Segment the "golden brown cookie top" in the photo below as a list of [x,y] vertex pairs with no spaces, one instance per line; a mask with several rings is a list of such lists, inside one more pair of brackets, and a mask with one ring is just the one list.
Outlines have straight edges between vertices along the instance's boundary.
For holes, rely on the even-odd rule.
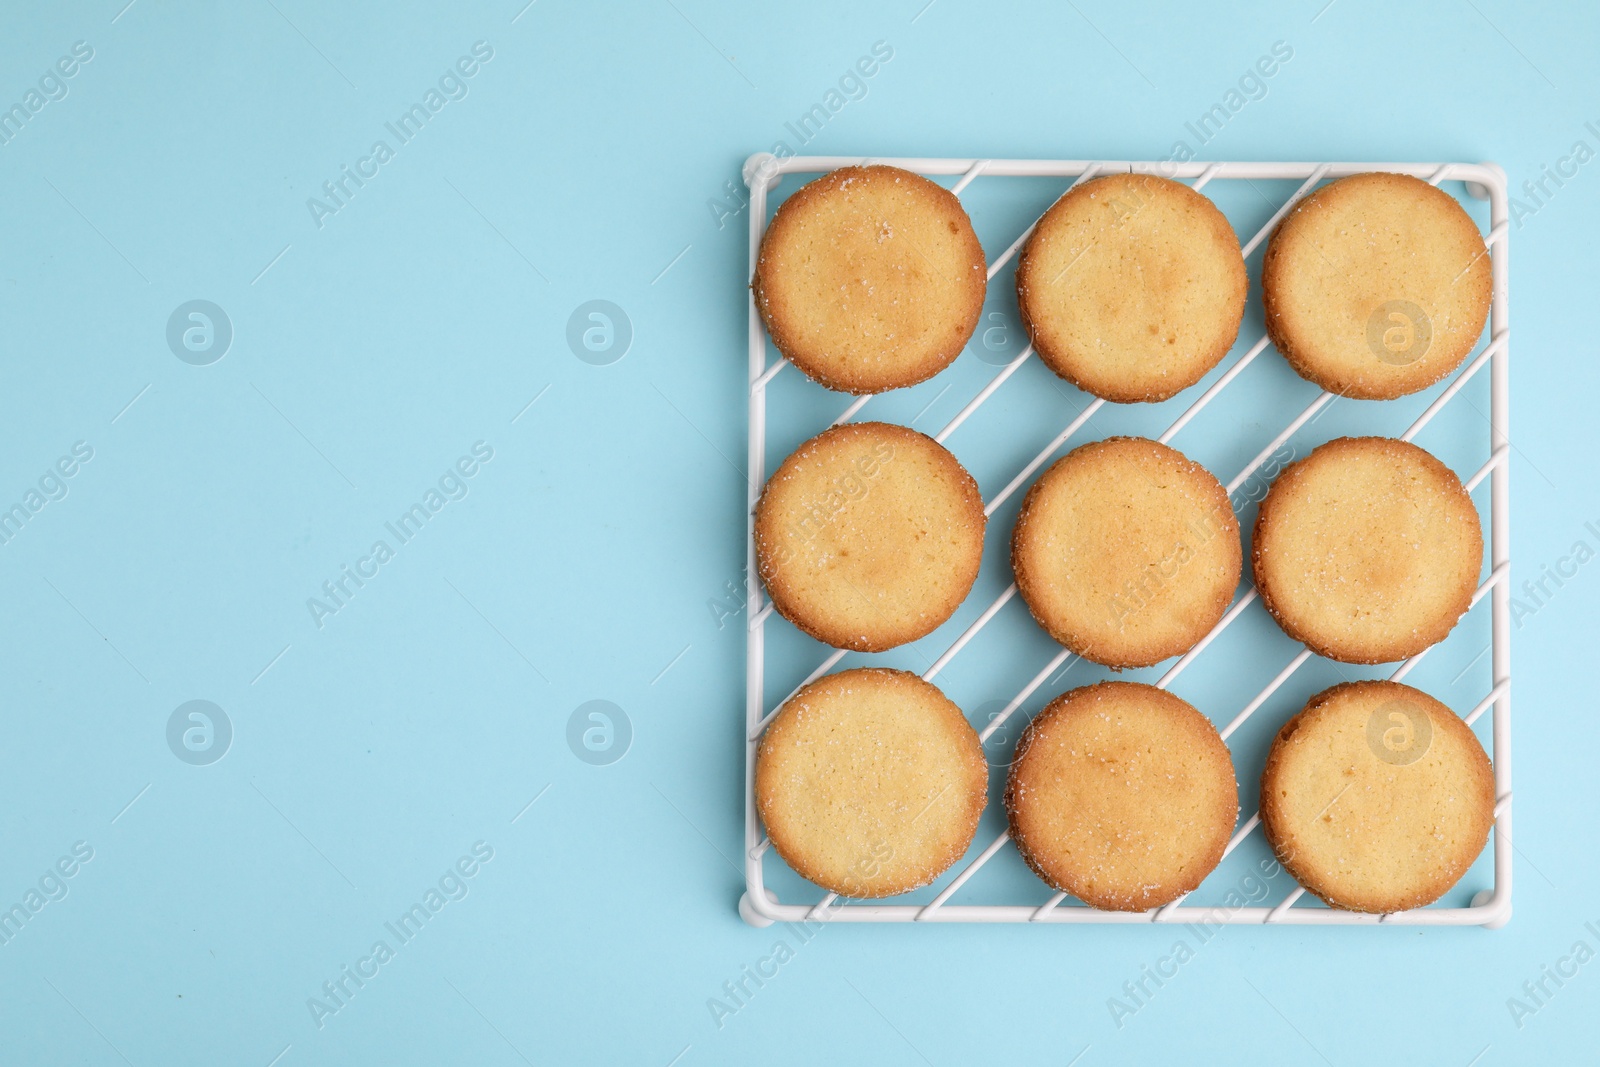
[[1012,562],[1019,591],[1039,624],[1065,647],[1089,660],[1117,668],[1147,666],[1191,649],[1222,617],[1238,584],[1242,566],[1239,527],[1225,490],[1207,470],[1172,448],[1144,438],[1118,437],[1083,445],[1052,465],[1029,490],[1018,516],[1012,539]]
[[780,615],[822,642],[858,651],[881,651],[927,635],[948,619],[969,592],[980,567],[986,521],[977,484],[950,452],[925,435],[898,425],[869,422],[837,426],[804,443],[780,465],[765,487],[756,509],[755,530],[758,571]]
[[1085,182],[1065,194],[1041,219],[1022,251],[1015,277],[1022,318],[1040,358],[1060,376],[1096,396],[1120,402],[1165,400],[1196,382],[1226,354],[1236,339],[1249,286],[1238,240],[1226,218],[1208,198],[1178,182],[1145,174],[1117,174]]
[[928,884],[964,854],[972,839],[987,798],[987,767],[978,737],[961,712],[937,687],[905,671],[861,668],[828,675],[802,689],[783,705],[763,736],[757,751],[754,788],[757,808],[777,853],[800,875],[844,897],[875,898],[899,894]]
[[1012,834],[1025,861],[1045,882],[1098,908],[1133,912],[1163,905],[1196,888],[1220,861],[1239,812],[1230,754],[1210,721],[1182,699],[1152,686],[1128,682],[1105,682],[1065,693],[1045,707],[1020,737],[1005,796]]
[[854,393],[875,393],[915,384],[936,374],[957,357],[976,328],[988,281],[982,249],[959,199],[936,183],[899,168],[876,165],[841,168],[807,184],[781,205],[762,238],[753,284],[757,308],[778,350],[805,373],[828,388]]
[[1408,658],[1443,639],[1467,609],[1477,586],[1483,548],[1479,514],[1456,474],[1421,447],[1390,438],[1366,437],[1329,441],[1286,469],[1272,485],[1257,514],[1252,551],[1254,578],[1263,602],[1286,632],[1322,656],[1350,663],[1382,663]]
[[1412,687],[1386,680],[1339,684],[1312,697],[1303,710],[1283,725],[1270,749],[1262,778],[1260,810],[1264,831],[1281,862],[1303,886],[1333,907],[1388,914],[1432,903],[1453,887],[1482,851],[1494,820],[1495,795],[1492,765],[1472,730],[1444,704]]
[[1275,345],[1299,374],[1334,394],[1362,399],[1390,399],[1426,388],[1458,367],[1477,343],[1489,309],[1492,291],[1491,262],[1480,230],[1453,196],[1419,179],[1401,174],[1367,173],[1344,178],[1318,189],[1295,206],[1273,232],[1263,263],[1262,282],[1267,327]]

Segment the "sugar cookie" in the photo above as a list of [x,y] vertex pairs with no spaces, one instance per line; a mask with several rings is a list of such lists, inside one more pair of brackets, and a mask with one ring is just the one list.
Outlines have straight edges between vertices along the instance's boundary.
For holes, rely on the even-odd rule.
[[1315,695],[1279,732],[1270,749],[1261,782],[1260,814],[1265,835],[1282,863],[1304,887],[1333,907],[1388,914],[1429,904],[1453,887],[1482,851],[1494,821],[1495,789],[1491,763],[1471,729],[1448,706],[1409,686],[1384,680],[1340,684]]
[[1057,374],[1094,395],[1117,402],[1162,401],[1199,381],[1228,352],[1237,337],[1249,286],[1238,240],[1226,218],[1210,200],[1181,183],[1146,174],[1117,174],[1089,181],[1071,190],[1044,214],[1023,250],[1015,276],[1021,317],[1040,357]]
[[1163,905],[1196,888],[1220,861],[1238,815],[1237,790],[1230,755],[1212,723],[1184,700],[1152,686],[1128,682],[1105,682],[1065,693],[1042,710],[1020,738],[1005,794],[1012,835],[1025,861],[1048,884],[1102,910],[1139,911]]
[[983,252],[964,208],[950,191],[918,175],[888,165],[841,168],[807,184],[779,207],[761,242],[753,284],[756,305],[778,350],[805,373],[828,388],[854,393],[874,393],[915,384],[938,373],[958,356],[976,328],[986,291],[987,275]]
[[978,737],[961,712],[937,687],[906,671],[860,668],[829,675],[803,688],[784,704],[763,735],[756,757],[754,794],[757,808],[776,851],[796,872],[827,889],[847,897],[876,898],[906,892],[929,883],[964,854],[973,839],[987,796],[987,766]]
[[1321,655],[1348,663],[1383,663],[1410,657],[1443,639],[1469,606],[1477,585],[1483,549],[1479,515],[1456,474],[1419,446],[1388,438],[1368,437],[1331,440],[1284,470],[1263,499],[1255,525],[1252,556],[1255,583],[1265,606],[1287,633]]
[[1419,179],[1401,174],[1365,173],[1332,182],[1300,201],[1274,230],[1263,262],[1262,283],[1267,329],[1275,345],[1300,375],[1334,393],[1358,399],[1390,399],[1424,389],[1460,366],[1481,335],[1492,295],[1491,261],[1477,226],[1453,196]]
[[782,463],[765,487],[756,510],[755,531],[758,571],[780,615],[827,644],[859,651],[881,651],[925,636],[949,618],[970,590],[980,567],[986,518],[976,482],[947,450],[927,436],[901,426],[879,422],[836,426],[805,443]]
[[1052,465],[1028,492],[1017,519],[1012,541],[1012,561],[1019,592],[1040,625],[1065,647],[1089,660],[1117,668],[1147,666],[1191,649],[1222,617],[1238,583],[1243,564],[1238,525],[1225,490],[1210,473],[1172,448],[1144,438],[1120,437],[1083,445]]

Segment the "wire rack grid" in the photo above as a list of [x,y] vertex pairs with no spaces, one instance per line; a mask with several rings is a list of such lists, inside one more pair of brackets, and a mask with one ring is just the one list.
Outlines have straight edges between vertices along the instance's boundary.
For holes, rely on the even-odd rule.
[[[1295,905],[1306,891],[1298,885],[1273,906],[1200,907],[1179,900],[1145,912],[1108,912],[1084,906],[1058,891],[1044,903],[948,903],[1010,840],[1004,831],[957,871],[930,902],[909,904],[842,901],[832,892],[811,903],[783,902],[764,884],[763,858],[770,848],[754,804],[754,757],[762,731],[784,701],[767,705],[765,695],[765,635],[774,606],[753,579],[748,583],[746,652],[744,892],[738,908],[745,921],[761,927],[776,921],[893,922],[1145,923],[1504,926],[1511,913],[1510,627],[1508,203],[1505,173],[1493,163],[1377,163],[1169,162],[771,156],[761,152],[747,159],[743,174],[750,191],[749,263],[752,274],[768,218],[768,194],[786,174],[818,174],[846,166],[880,162],[930,177],[959,176],[950,188],[958,197],[974,179],[1020,177],[1071,179],[1072,186],[1111,172],[1147,173],[1189,182],[1196,191],[1215,180],[1300,180],[1300,186],[1241,248],[1247,258],[1295,204],[1324,181],[1373,170],[1408,174],[1436,185],[1447,180],[1464,182],[1469,195],[1489,202],[1491,226],[1484,243],[1492,265],[1493,290],[1488,340],[1400,436],[1409,442],[1486,366],[1490,374],[1489,459],[1464,482],[1469,493],[1490,478],[1490,573],[1472,598],[1473,606],[1490,597],[1492,687],[1463,718],[1468,725],[1492,710],[1490,747],[1496,792],[1492,888],[1477,893],[1466,908],[1437,905],[1383,915]],[[755,576],[753,517],[766,471],[767,386],[788,362],[780,355],[769,363],[765,332],[752,297],[748,312],[749,376],[747,574]],[[1026,483],[1106,402],[1096,398],[984,505],[988,517]],[[1262,335],[1183,411],[1158,439],[1166,444],[1270,346]],[[1226,485],[1230,497],[1335,396],[1324,390],[1280,432]],[[942,444],[1032,356],[1031,344],[998,371],[933,438]],[[1211,632],[1154,683],[1164,690],[1259,597],[1253,585],[1237,598]],[[1014,581],[954,641],[922,676],[932,681],[1017,593]],[[1225,741],[1314,654],[1304,647],[1219,731]],[[979,733],[984,741],[1072,657],[1062,648]],[[1013,259],[1034,228],[1031,224],[987,267],[990,280]],[[1224,853],[1225,858],[1261,824],[1254,814],[1239,824]],[[847,653],[835,649],[793,691],[831,671]],[[871,401],[871,395],[856,398],[832,424],[850,421]],[[1431,649],[1403,661],[1388,677],[1402,681]]]

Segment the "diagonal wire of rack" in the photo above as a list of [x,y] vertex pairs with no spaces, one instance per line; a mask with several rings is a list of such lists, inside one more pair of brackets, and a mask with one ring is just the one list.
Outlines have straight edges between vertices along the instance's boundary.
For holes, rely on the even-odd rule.
[[[1298,179],[1302,183],[1240,250],[1248,258],[1292,207],[1324,180],[1377,170],[1408,174],[1431,182],[1463,181],[1472,195],[1489,199],[1491,219],[1483,253],[1491,258],[1493,285],[1488,341],[1400,436],[1412,441],[1472,378],[1487,367],[1491,378],[1490,457],[1465,483],[1469,494],[1490,478],[1490,573],[1474,593],[1469,612],[1486,598],[1490,600],[1492,688],[1463,718],[1469,726],[1492,708],[1491,745],[1496,793],[1492,889],[1479,893],[1467,907],[1434,906],[1381,916],[1321,908],[1294,908],[1306,890],[1298,885],[1271,907],[1196,907],[1180,899],[1145,912],[1108,912],[1087,907],[1058,892],[1042,905],[948,903],[1009,841],[1009,831],[1000,833],[926,904],[845,904],[831,892],[812,904],[781,904],[764,886],[762,861],[771,841],[762,835],[753,795],[754,755],[761,733],[788,697],[768,709],[764,704],[765,627],[774,607],[753,581],[747,597],[745,824],[746,891],[740,909],[747,921],[760,925],[779,920],[1029,922],[1199,922],[1209,924],[1306,924],[1501,925],[1509,918],[1511,885],[1508,346],[1508,204],[1504,173],[1492,164],[1146,162],[792,157],[782,160],[764,154],[750,157],[744,171],[751,190],[750,265],[754,268],[765,226],[767,194],[783,174],[820,172],[877,161],[929,176],[961,175],[951,188],[957,196],[977,177],[1070,177],[1074,186],[1097,176],[1122,172],[1150,173],[1190,182],[1196,191],[1216,179]],[[750,365],[747,574],[756,575],[752,524],[765,470],[766,387],[788,363],[781,355],[768,365],[765,334],[752,299],[748,319]],[[1095,398],[984,506],[990,516],[1099,411],[1106,401]],[[1336,395],[1323,390],[1226,485],[1230,499],[1296,433],[1326,410]],[[1168,444],[1271,344],[1263,335],[1223,372],[1157,439]],[[1154,683],[1164,690],[1259,597],[1253,586],[1238,597],[1211,631]],[[985,742],[1045,683],[1068,665],[1073,655],[1064,649],[1054,655],[979,733]],[[1013,581],[922,674],[931,682],[1015,596],[1018,588]],[[942,444],[1033,355],[1031,344],[1005,366],[934,436]],[[1225,741],[1313,655],[1304,647],[1219,731]],[[1007,265],[1032,232],[1037,220],[987,267],[989,280]],[[835,668],[847,652],[835,649],[788,696]],[[1253,814],[1236,829],[1223,855],[1231,854],[1261,823]],[[873,397],[857,397],[832,423],[837,426],[856,416]],[[1401,663],[1389,677],[1399,682],[1423,659],[1427,650]]]

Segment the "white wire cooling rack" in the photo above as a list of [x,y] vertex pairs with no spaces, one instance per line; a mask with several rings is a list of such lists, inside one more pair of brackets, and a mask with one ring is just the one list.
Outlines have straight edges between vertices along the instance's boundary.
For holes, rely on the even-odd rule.
[[[754,763],[759,736],[782,701],[768,703],[764,692],[766,632],[774,607],[756,582],[752,516],[766,476],[767,386],[788,364],[780,355],[768,364],[768,342],[752,298],[748,314],[749,380],[747,563],[748,567],[745,744],[745,893],[738,908],[745,921],[761,927],[776,921],[883,922],[1181,923],[1365,925],[1504,925],[1511,915],[1511,833],[1508,389],[1508,206],[1505,173],[1495,164],[1060,161],[920,158],[776,157],[763,153],[749,157],[743,169],[750,196],[749,258],[752,274],[768,216],[768,193],[783,175],[818,174],[849,165],[883,163],[931,177],[960,175],[951,188],[959,196],[975,179],[1068,178],[1075,185],[1098,175],[1130,171],[1189,181],[1197,191],[1213,181],[1291,179],[1303,183],[1241,248],[1247,258],[1293,205],[1324,181],[1369,171],[1405,173],[1436,184],[1463,181],[1470,196],[1489,201],[1491,227],[1484,244],[1492,262],[1493,293],[1488,341],[1399,437],[1409,442],[1487,365],[1490,374],[1489,459],[1464,482],[1469,493],[1491,478],[1490,571],[1471,603],[1491,597],[1492,687],[1463,718],[1470,725],[1492,708],[1491,748],[1496,794],[1492,889],[1480,891],[1465,908],[1437,905],[1381,916],[1296,904],[1306,891],[1298,885],[1272,906],[1201,907],[1179,900],[1147,912],[1110,912],[1089,908],[1059,892],[1039,903],[949,903],[1010,840],[1003,832],[960,868],[927,903],[858,903],[828,893],[808,902],[779,900],[764,882],[764,859],[770,848],[753,801]],[[1071,439],[1106,401],[1094,399],[984,507],[990,516]],[[1157,439],[1168,443],[1270,346],[1264,335],[1231,364]],[[1335,397],[1325,390],[1280,431],[1227,485],[1230,497],[1281,447]],[[922,677],[932,681],[1016,595],[1014,581],[960,634]],[[1165,689],[1259,597],[1253,586],[1236,600],[1211,632],[1155,682]],[[1031,345],[1007,364],[934,436],[941,444],[1033,355]],[[1304,647],[1219,731],[1226,740],[1314,654]],[[1071,658],[1062,648],[979,734],[986,740]],[[987,267],[990,280],[1014,257],[1032,230],[1031,224]],[[1258,814],[1241,821],[1224,852],[1225,857],[1260,826]],[[846,654],[840,649],[822,660],[801,685],[832,670]],[[1389,677],[1400,682],[1431,649],[1402,662]],[[851,420],[873,399],[862,395],[833,424]],[[967,896],[979,896],[981,882]]]

